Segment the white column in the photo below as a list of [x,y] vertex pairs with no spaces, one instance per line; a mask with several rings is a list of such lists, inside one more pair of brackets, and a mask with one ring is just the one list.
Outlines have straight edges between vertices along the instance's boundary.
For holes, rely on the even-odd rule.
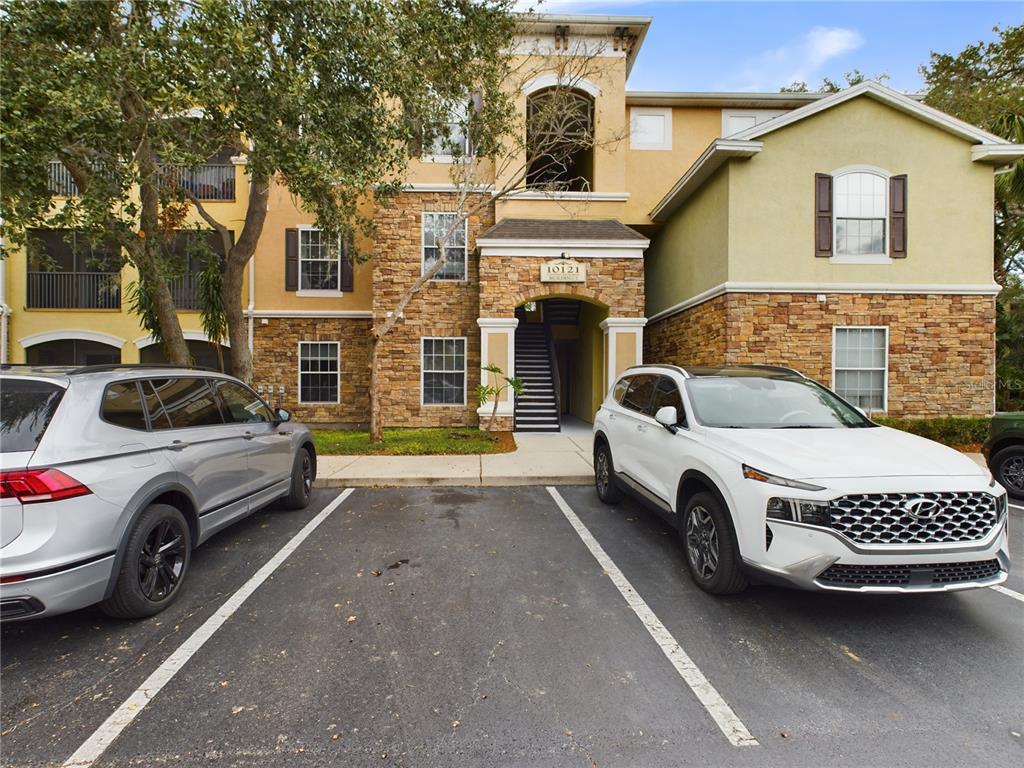
[[[478,318],[477,323],[481,330],[481,385],[492,384],[491,374],[483,370],[483,366],[495,363],[504,370],[506,376],[512,379],[515,375],[515,333],[519,320],[514,318]],[[514,416],[514,400],[511,391],[507,391],[499,398],[497,416]],[[490,418],[493,408],[493,402],[477,408],[477,412],[482,417]],[[505,348],[504,354],[491,343],[492,339],[501,339]]]
[[606,393],[619,374],[628,368],[643,363],[643,329],[647,322],[646,318],[632,318],[610,317],[601,322],[600,326],[604,333],[605,363],[603,389]]

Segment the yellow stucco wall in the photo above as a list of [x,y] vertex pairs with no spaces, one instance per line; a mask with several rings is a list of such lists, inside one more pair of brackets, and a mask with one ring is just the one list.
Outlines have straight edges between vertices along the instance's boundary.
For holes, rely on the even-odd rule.
[[[862,96],[765,136],[763,151],[751,159],[730,162],[729,280],[745,282],[772,281],[820,283],[965,284],[991,284],[993,277],[993,168],[971,161],[970,143],[867,97]],[[814,173],[831,173],[849,165],[870,165],[908,176],[907,229],[908,256],[883,265],[836,264],[814,256]]]
[[729,280],[730,215],[730,167],[724,167],[689,199],[680,211],[668,221],[654,238],[646,254],[645,269],[645,285],[648,317],[696,294]]
[[603,387],[605,351],[604,333],[599,324],[607,315],[607,310],[593,304],[583,303],[578,323],[579,339],[575,346],[571,361],[572,368],[575,378],[569,408],[571,414],[588,422],[593,422],[593,418],[603,399]]

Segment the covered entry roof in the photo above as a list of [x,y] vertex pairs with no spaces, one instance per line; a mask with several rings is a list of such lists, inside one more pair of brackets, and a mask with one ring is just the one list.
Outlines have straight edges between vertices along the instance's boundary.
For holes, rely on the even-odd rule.
[[533,245],[561,243],[618,244],[628,243],[634,246],[645,247],[649,241],[644,236],[615,219],[586,220],[582,219],[506,219],[501,220],[480,236],[476,241],[481,245],[508,245],[509,241],[520,242],[528,241]]

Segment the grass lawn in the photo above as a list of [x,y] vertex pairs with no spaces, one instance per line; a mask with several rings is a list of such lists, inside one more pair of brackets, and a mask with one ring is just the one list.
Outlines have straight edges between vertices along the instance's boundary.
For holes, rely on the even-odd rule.
[[476,428],[420,428],[416,429],[385,429],[383,442],[375,445],[370,442],[368,432],[340,430],[312,430],[317,453],[321,455],[440,455],[494,453],[510,452],[515,450],[515,443],[510,433],[489,434]]

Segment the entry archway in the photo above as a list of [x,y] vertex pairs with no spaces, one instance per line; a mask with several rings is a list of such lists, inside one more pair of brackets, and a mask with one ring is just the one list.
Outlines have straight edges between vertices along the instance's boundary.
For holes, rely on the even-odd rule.
[[79,331],[70,329],[58,332],[36,334],[18,339],[25,352],[26,364],[37,366],[66,365],[77,366],[111,364],[121,363],[121,350],[125,340],[109,334],[90,331]]

